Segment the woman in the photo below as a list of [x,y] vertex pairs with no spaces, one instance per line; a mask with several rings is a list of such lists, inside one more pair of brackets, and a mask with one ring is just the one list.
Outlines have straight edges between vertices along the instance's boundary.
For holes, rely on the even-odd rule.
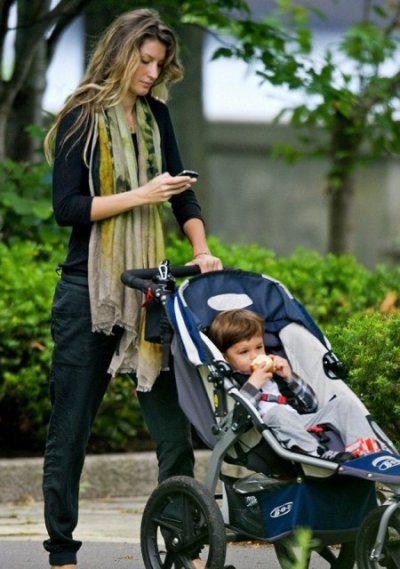
[[195,181],[193,177],[177,174],[183,169],[167,106],[154,96],[165,91],[166,86],[182,77],[174,33],[161,22],[156,12],[143,9],[125,13],[113,22],[99,41],[82,82],[65,104],[45,140],[46,156],[52,159],[54,147],[53,203],[56,220],[60,225],[72,227],[67,256],[61,267],[61,278],[57,285],[52,310],[52,329],[54,345],[50,382],[52,409],[45,453],[43,486],[45,505],[45,520],[49,538],[44,543],[52,568],[75,569],[80,542],[72,537],[78,518],[79,482],[92,423],[111,377],[123,372],[135,372],[138,382],[138,395],[145,419],[156,444],[159,467],[159,480],[178,474],[193,475],[193,457],[189,425],[178,405],[174,378],[168,373],[160,373],[160,356],[157,347],[144,341],[141,335],[143,324],[140,294],[122,285],[120,275],[125,269],[157,266],[164,257],[161,211],[165,202],[170,201],[175,218],[192,245],[193,257],[191,263],[199,265],[202,272],[221,268],[220,260],[209,253],[200,207],[191,186]]

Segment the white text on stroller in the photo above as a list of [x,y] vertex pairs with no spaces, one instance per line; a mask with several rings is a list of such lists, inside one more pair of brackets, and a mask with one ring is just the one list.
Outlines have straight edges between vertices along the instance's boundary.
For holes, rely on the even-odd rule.
[[288,502],[286,503],[276,507],[271,511],[270,516],[272,518],[276,518],[281,517],[288,514],[292,509],[293,507],[293,502]]
[[376,458],[372,463],[372,465],[376,468],[377,468],[381,471],[389,470],[390,469],[400,465],[400,460],[397,458],[391,455],[387,455]]

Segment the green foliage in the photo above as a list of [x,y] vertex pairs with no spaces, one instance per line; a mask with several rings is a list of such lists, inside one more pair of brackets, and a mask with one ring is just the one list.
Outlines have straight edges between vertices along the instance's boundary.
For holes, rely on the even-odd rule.
[[[10,246],[0,243],[0,328],[2,332],[0,343],[0,448],[14,452],[37,453],[43,450],[50,410],[48,391],[48,383],[52,346],[50,327],[50,314],[52,297],[58,277],[56,267],[63,258],[64,252],[51,247],[28,242],[16,242]],[[128,450],[135,437],[148,438],[135,395],[133,382],[127,378],[119,378],[111,383],[92,432],[89,450],[93,452]]]
[[329,338],[336,351],[348,369],[348,377],[349,383],[389,437],[399,445],[400,441],[400,387],[399,383],[400,371],[400,312],[385,314],[375,311],[364,311],[351,317],[345,326],[334,325],[329,327]]
[[393,57],[396,47],[396,43],[385,30],[381,29],[375,25],[369,22],[356,24],[345,33],[341,46],[341,48],[348,57],[359,62],[364,65],[370,65],[375,66],[383,63],[387,57]]
[[220,29],[228,29],[232,24],[232,11],[235,11],[235,15],[240,14],[249,14],[249,8],[247,4],[244,0],[218,0],[213,2],[209,2],[204,0],[175,1],[167,0],[163,0],[164,4],[174,7],[178,14],[182,23],[187,24],[195,24],[207,27],[209,26]]
[[[390,73],[383,66],[392,61],[399,48],[400,42],[397,32],[400,19],[397,1],[385,9],[368,9],[366,2],[362,21],[350,24],[342,33],[335,45],[331,43],[322,56],[313,54],[314,33],[310,23],[310,17],[315,14],[321,20],[325,18],[325,14],[311,5],[303,6],[292,0],[278,0],[276,7],[261,23],[248,18],[235,18],[232,22],[229,31],[236,41],[216,52],[215,57],[234,57],[249,63],[257,63],[259,77],[274,85],[283,85],[304,94],[303,103],[284,110],[276,119],[286,116],[294,127],[319,127],[327,132],[328,136],[324,145],[313,137],[309,137],[307,150],[302,144],[303,154],[328,156],[332,149],[331,143],[337,133],[337,113],[347,118],[347,135],[368,142],[367,148],[353,153],[353,160],[357,163],[364,160],[367,152],[372,159],[387,152],[397,152],[399,147],[398,124],[394,111],[400,87],[399,77],[395,67]],[[293,160],[293,154],[287,146],[278,150]],[[346,138],[343,136],[343,145],[337,148],[337,152],[346,151]],[[343,56],[352,66],[351,72],[343,64]]]
[[65,239],[66,232],[55,225],[52,212],[51,199],[51,175],[49,166],[44,162],[32,164],[17,162],[10,159],[4,159],[0,164],[0,185],[2,189],[0,196],[0,240],[9,243],[22,239],[55,244]]
[[37,449],[42,445],[49,411],[47,395],[47,378],[49,366],[51,344],[49,316],[52,293],[56,277],[56,256],[49,248],[26,242],[20,242],[9,248],[0,242],[0,327],[2,334],[0,345],[0,366],[1,372],[0,395],[0,410],[1,438],[0,445],[4,448],[12,441],[15,449],[19,447]]
[[88,449],[92,452],[110,452],[127,451],[140,448],[140,442],[142,441],[145,449],[150,445],[150,439],[147,430],[140,412],[140,407],[136,395],[135,386],[132,380],[128,376],[119,377],[111,381],[101,406],[94,425]]
[[283,569],[306,569],[308,566],[310,552],[311,548],[317,545],[317,541],[313,539],[311,530],[307,528],[298,528],[291,537],[286,540],[286,544],[289,549],[288,554],[289,552],[288,558],[282,560],[282,565]]
[[[330,219],[350,219],[354,190],[354,180],[351,175],[357,168],[384,156],[397,155],[400,149],[400,124],[397,117],[400,76],[396,67],[392,65],[400,46],[399,28],[400,24],[400,0],[388,3],[383,7],[367,0],[363,0],[358,22],[354,17],[345,29],[338,31],[337,40],[330,43],[323,53],[316,47],[318,24],[311,25],[311,16],[328,19],[323,12],[312,7],[319,2],[300,3],[295,0],[276,0],[276,10],[271,10],[263,21],[255,21],[248,17],[233,18],[229,28],[217,31],[228,33],[234,40],[224,40],[224,44],[213,56],[239,59],[254,66],[262,80],[272,85],[283,86],[299,94],[300,103],[288,106],[274,118],[277,123],[284,119],[298,131],[297,141],[276,145],[271,152],[274,157],[281,157],[291,164],[306,156],[322,157],[328,161],[325,176]],[[350,225],[345,222],[334,227],[330,222],[328,234],[328,250],[336,254],[351,253]]]
[[[398,377],[400,370],[400,317],[396,304],[400,294],[400,268],[381,266],[374,271],[367,271],[351,257],[322,256],[314,252],[299,250],[287,258],[277,257],[272,251],[255,245],[226,245],[216,238],[209,238],[209,245],[214,254],[221,258],[225,266],[268,275],[281,281],[307,309],[331,341],[333,349],[349,368],[349,381],[355,392],[361,397],[384,430],[396,441],[399,430]],[[50,330],[50,307],[55,284],[57,280],[56,267],[63,258],[64,249],[17,241],[9,245],[0,242],[0,328],[2,332],[0,343],[0,445],[4,450],[11,441],[9,449],[33,452],[42,452],[49,416],[48,379],[52,345]],[[149,437],[140,412],[133,383],[129,378],[120,377],[111,382],[94,426],[88,452],[124,451],[138,447],[139,441],[149,442]],[[167,257],[175,266],[184,264],[192,257],[188,242],[171,234],[167,250]]]

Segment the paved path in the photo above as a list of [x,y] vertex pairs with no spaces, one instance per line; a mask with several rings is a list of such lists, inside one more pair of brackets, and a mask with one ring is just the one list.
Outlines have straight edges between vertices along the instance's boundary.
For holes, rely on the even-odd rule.
[[[79,554],[79,569],[144,569],[139,544],[140,522],[146,498],[142,497],[118,498],[96,500],[81,499],[79,524],[75,536],[84,542]],[[28,498],[24,501],[0,503],[0,569],[48,569],[47,555],[43,549],[41,542],[47,537],[43,522],[43,503]],[[273,549],[270,545],[246,542],[228,544],[226,563],[231,563],[238,569],[280,569]],[[327,564],[319,559],[311,561],[310,569],[327,569]]]
[[[128,543],[101,543],[87,542],[82,546],[79,556],[79,569],[144,569],[139,545]],[[0,557],[2,569],[49,569],[46,558],[39,542],[21,541],[0,541]],[[226,562],[235,564],[236,569],[280,569],[272,549],[268,547],[259,548],[231,545],[228,549]],[[314,565],[315,569],[325,566]]]

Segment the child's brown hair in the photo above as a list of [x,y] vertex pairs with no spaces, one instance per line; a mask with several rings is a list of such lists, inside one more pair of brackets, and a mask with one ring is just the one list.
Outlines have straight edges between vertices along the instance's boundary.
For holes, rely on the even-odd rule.
[[258,314],[246,309],[235,309],[221,312],[217,315],[210,326],[208,333],[209,337],[222,353],[226,352],[231,346],[241,341],[250,339],[256,336],[264,337],[265,327],[264,321]]

